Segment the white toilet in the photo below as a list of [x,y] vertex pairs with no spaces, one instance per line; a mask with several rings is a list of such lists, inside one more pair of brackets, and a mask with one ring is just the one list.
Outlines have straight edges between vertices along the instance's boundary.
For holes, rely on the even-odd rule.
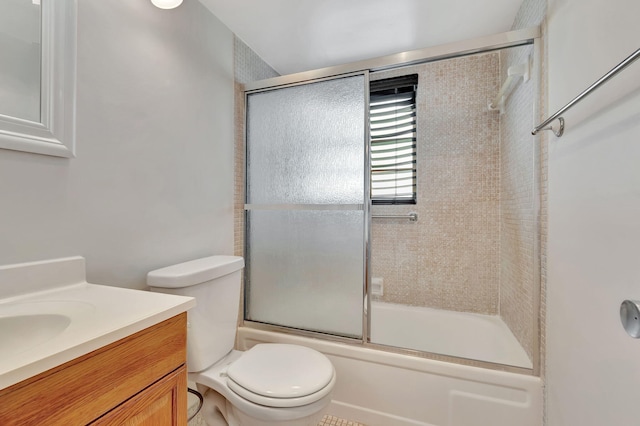
[[197,306],[188,312],[187,365],[190,380],[196,383],[200,392],[204,394],[203,416],[209,426],[259,426],[266,425],[317,426],[331,400],[332,391],[336,380],[334,367],[326,356],[315,350],[301,346],[282,344],[259,344],[244,352],[233,350],[239,310],[241,282],[241,271],[244,266],[244,258],[235,256],[211,256],[152,271],[148,274],[147,281],[152,291],[196,297]]

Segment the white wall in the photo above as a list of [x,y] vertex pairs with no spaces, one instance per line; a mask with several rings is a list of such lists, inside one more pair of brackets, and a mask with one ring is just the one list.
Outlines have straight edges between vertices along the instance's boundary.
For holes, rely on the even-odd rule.
[[[619,318],[619,305],[625,298],[640,300],[640,63],[638,61],[565,115],[567,122],[566,134],[560,139],[550,135],[549,158],[549,200],[547,356],[547,425],[552,426],[590,426],[639,424],[638,405],[640,378],[640,341],[628,337],[622,329]],[[636,0],[549,0],[548,16],[549,111],[554,112],[640,46],[640,3]]]
[[233,254],[233,34],[196,0],[186,0],[179,8],[167,11],[154,8],[148,0],[78,0],[77,159],[65,159],[0,149],[0,264],[12,263],[79,254],[86,257],[89,282],[144,289],[146,273],[152,269],[201,256],[218,253]]

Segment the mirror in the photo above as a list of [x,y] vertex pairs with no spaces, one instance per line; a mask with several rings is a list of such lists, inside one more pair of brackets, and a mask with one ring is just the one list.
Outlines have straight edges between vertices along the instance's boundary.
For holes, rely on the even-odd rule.
[[0,0],[0,102],[0,148],[64,157],[73,157],[75,144],[75,108],[76,0],[44,0],[41,5],[39,0]]
[[0,4],[0,56],[3,60],[0,69],[0,114],[32,121],[40,122],[41,39],[41,32],[40,3],[29,0],[3,0]]

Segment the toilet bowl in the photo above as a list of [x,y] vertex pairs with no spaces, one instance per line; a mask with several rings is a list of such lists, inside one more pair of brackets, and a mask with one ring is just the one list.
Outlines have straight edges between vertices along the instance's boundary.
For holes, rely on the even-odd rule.
[[191,296],[196,298],[197,306],[188,312],[187,353],[187,368],[190,380],[196,383],[199,391],[204,395],[203,416],[208,426],[315,426],[321,420],[330,401],[336,378],[335,370],[329,359],[320,352],[303,346],[284,344],[259,344],[244,352],[233,350],[238,314],[243,258],[234,256],[213,256],[155,270],[148,274],[147,281],[152,291]]
[[[329,361],[320,353],[307,348],[291,345],[269,344],[259,344],[245,352],[233,351],[217,363],[202,372],[190,373],[189,378],[199,385],[199,390],[205,392],[205,402],[215,406],[222,414],[229,425],[313,425],[317,425],[331,399],[332,390],[335,382],[335,370]],[[301,353],[301,349],[310,351],[308,354]],[[321,355],[324,359],[319,358],[316,354]],[[221,401],[218,395],[225,399]]]

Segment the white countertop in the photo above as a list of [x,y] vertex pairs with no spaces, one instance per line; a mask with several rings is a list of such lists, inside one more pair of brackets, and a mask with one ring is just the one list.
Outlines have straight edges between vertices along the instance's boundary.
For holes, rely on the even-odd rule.
[[[5,329],[0,331],[10,343],[0,341],[0,390],[149,327],[188,310],[195,305],[195,298],[91,284],[82,282],[0,300],[0,328],[5,320]],[[11,327],[13,317],[19,321],[29,316],[36,317],[43,325],[43,336],[36,336],[35,343],[25,345],[19,334],[19,329]],[[52,336],[44,329],[57,327]]]

